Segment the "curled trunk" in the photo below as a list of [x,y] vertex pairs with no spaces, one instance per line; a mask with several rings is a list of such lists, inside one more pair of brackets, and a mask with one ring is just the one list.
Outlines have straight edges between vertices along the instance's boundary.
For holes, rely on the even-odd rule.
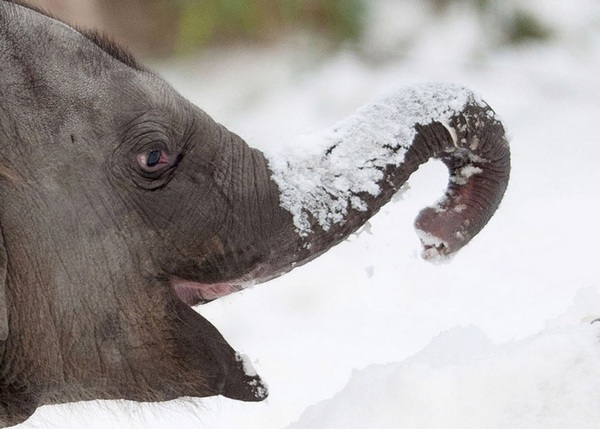
[[[432,158],[440,159],[448,168],[450,177],[445,195],[436,205],[422,210],[414,224],[424,247],[423,256],[427,259],[447,258],[465,245],[484,227],[499,205],[508,183],[510,168],[510,152],[502,124],[488,105],[464,87],[445,84],[427,84],[403,89],[362,108],[349,118],[330,129],[295,141],[292,147],[284,147],[280,153],[265,155],[249,148],[240,140],[233,141],[234,152],[247,161],[237,174],[247,183],[231,193],[229,199],[242,201],[237,212],[235,226],[229,230],[226,246],[231,252],[220,262],[234,261],[235,268],[230,263],[227,277],[238,285],[228,291],[242,289],[244,282],[260,282],[277,276],[318,256],[359,228],[399,191],[411,174],[423,163]],[[260,220],[244,213],[260,213]],[[249,169],[254,180],[247,181]]]

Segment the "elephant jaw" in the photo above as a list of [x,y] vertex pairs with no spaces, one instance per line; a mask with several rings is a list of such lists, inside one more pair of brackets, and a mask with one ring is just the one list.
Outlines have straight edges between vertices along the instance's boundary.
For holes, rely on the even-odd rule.
[[185,360],[191,362],[192,370],[199,372],[207,383],[202,392],[189,395],[201,397],[219,395],[232,399],[251,402],[264,400],[269,396],[268,388],[245,355],[233,349],[215,326],[191,307],[200,304],[205,303],[242,289],[234,283],[221,283],[207,284],[175,278],[169,282],[178,300],[173,300],[171,308],[176,316],[178,337],[183,344],[181,348]]

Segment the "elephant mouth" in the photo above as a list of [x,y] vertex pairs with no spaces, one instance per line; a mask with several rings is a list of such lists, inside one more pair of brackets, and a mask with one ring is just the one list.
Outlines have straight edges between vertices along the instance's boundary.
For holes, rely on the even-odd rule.
[[207,303],[235,292],[241,291],[245,287],[234,283],[217,283],[207,284],[181,279],[174,279],[171,283],[173,289],[176,295],[182,302],[191,307],[198,305]]
[[[251,269],[244,273],[236,273],[238,276],[223,276],[214,273],[210,276],[200,275],[191,271],[183,275],[170,275],[170,285],[178,299],[188,306],[193,307],[199,305],[205,304],[233,293],[242,291],[257,284],[263,283],[277,277],[287,271],[287,269],[274,269],[271,265],[263,263],[256,263]],[[207,276],[211,280],[204,280]]]
[[235,282],[229,283],[224,282],[204,283],[174,277],[169,283],[178,299],[173,299],[171,306],[174,312],[174,341],[177,352],[188,369],[201,375],[199,386],[190,385],[193,389],[191,395],[187,392],[185,396],[201,397],[219,395],[232,399],[252,402],[264,400],[268,395],[268,389],[254,369],[250,361],[242,354],[235,351],[212,323],[197,312],[192,306],[207,302],[241,289]]

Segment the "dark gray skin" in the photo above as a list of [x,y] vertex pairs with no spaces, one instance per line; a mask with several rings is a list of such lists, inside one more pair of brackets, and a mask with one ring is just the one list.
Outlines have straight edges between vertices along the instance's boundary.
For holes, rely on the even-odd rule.
[[364,211],[350,209],[347,220],[324,231],[315,219],[311,219],[312,235],[298,235],[290,213],[280,206],[279,187],[272,179],[266,158],[175,92],[170,86],[101,38],[79,32],[39,12],[7,0],[0,0],[0,287],[0,427],[22,422],[41,405],[96,399],[125,399],[139,401],[164,401],[185,396],[200,397],[219,395],[252,402],[266,398],[266,391],[257,375],[247,375],[237,354],[211,324],[190,307],[240,289],[242,281],[266,281],[320,255],[359,228],[390,199],[418,166],[433,156],[444,161],[452,174],[465,166],[466,154],[473,153],[473,138],[480,142],[470,159],[486,159],[479,166],[483,171],[463,182],[450,181],[445,207],[467,207],[460,210],[423,210],[416,226],[444,240],[436,251],[443,255],[455,252],[481,230],[497,208],[508,183],[510,156],[502,127],[485,104],[472,103],[449,121],[462,145],[454,144],[447,127],[439,123],[415,124],[417,133],[402,165],[385,167],[379,196],[360,195],[369,205]]

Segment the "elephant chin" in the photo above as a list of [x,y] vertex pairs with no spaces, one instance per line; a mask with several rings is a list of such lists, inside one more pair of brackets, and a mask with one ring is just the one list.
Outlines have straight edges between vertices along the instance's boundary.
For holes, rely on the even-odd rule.
[[232,399],[252,402],[265,400],[268,395],[268,388],[254,369],[248,359],[242,354],[233,349],[214,325],[184,302],[173,300],[170,304],[169,312],[174,316],[173,336],[176,340],[176,350],[182,361],[186,363],[187,369],[190,373],[199,374],[202,381],[198,386],[193,384],[190,391],[185,391],[186,383],[182,392],[184,396],[204,397],[208,396],[221,395]]

